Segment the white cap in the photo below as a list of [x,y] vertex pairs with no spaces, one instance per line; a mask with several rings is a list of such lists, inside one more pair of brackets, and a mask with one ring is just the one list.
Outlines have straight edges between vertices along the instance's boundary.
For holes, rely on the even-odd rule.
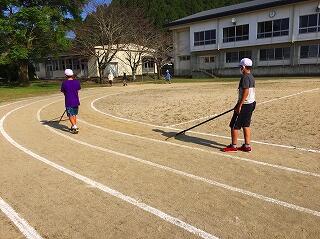
[[240,64],[238,65],[243,66],[247,66],[252,67],[253,64],[251,59],[247,58],[243,58],[240,62]]
[[64,73],[65,73],[66,76],[73,76],[74,74],[72,70],[70,69],[66,69]]

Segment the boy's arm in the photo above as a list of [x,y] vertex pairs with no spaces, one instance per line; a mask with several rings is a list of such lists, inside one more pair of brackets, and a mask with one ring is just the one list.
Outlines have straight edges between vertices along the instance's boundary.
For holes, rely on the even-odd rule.
[[235,112],[238,114],[240,113],[242,106],[247,98],[249,94],[249,88],[243,88],[243,92],[242,97],[238,103],[237,104],[235,108]]
[[64,93],[64,84],[62,82],[61,87],[61,92]]

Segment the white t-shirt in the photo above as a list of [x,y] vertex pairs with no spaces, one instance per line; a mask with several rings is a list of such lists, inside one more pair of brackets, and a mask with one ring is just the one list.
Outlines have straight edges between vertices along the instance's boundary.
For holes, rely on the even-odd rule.
[[242,75],[240,82],[239,81],[239,86],[238,90],[239,92],[239,96],[238,100],[239,102],[242,98],[243,93],[243,89],[249,89],[249,93],[248,96],[245,101],[244,104],[250,104],[254,102],[255,102],[255,80],[252,74]]

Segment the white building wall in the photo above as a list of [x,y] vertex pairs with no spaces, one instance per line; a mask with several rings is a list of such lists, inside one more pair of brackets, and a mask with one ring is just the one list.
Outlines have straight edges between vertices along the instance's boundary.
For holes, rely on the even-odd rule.
[[[185,47],[190,46],[189,50],[192,57],[197,59],[192,61],[189,69],[194,69],[201,65],[209,68],[210,66],[218,68],[225,67],[237,67],[238,63],[226,63],[226,51],[251,50],[253,53],[254,62],[259,66],[281,66],[297,64],[319,64],[319,58],[309,59],[300,59],[300,45],[312,44],[307,42],[320,40],[320,32],[301,34],[299,32],[299,22],[300,16],[318,13],[315,11],[320,2],[311,0],[301,3],[293,4],[289,4],[272,8],[214,19],[210,20],[196,22],[188,25],[183,26],[183,30],[181,30],[182,26],[174,27],[172,29],[176,35],[175,39],[175,57],[176,63],[175,67],[177,72],[188,67],[185,62],[181,62],[177,56],[185,55],[188,52]],[[287,36],[265,38],[257,39],[258,27],[258,22],[263,22],[284,18],[289,18],[289,35]],[[223,43],[223,28],[229,27],[233,26],[232,18],[234,18],[237,25],[249,24],[249,40]],[[291,60],[285,60],[259,61],[259,49],[264,48],[277,48],[280,47],[292,47]],[[198,46],[194,46],[194,33],[214,29],[216,30],[216,44]],[[215,55],[216,59],[215,63],[207,66],[201,64],[200,56]]]

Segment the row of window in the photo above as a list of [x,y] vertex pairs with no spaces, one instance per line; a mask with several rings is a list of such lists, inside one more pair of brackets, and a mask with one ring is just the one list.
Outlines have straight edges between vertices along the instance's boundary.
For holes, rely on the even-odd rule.
[[86,61],[86,60],[83,62],[80,62],[80,60],[76,58],[68,58],[70,59],[53,60],[49,60],[47,63],[47,67],[54,71],[61,71],[66,69],[70,69],[79,70],[81,66],[81,63],[87,62]]
[[[284,18],[282,19],[272,20],[270,21],[258,22],[257,38],[259,39],[266,38],[284,36],[289,36],[289,18]],[[235,26],[223,28],[223,41],[224,43],[240,41],[249,40],[249,23],[244,25]],[[300,16],[299,27],[299,33],[303,34],[304,33],[316,32],[320,32],[320,14],[312,14],[308,15]],[[204,31],[194,33],[194,46],[209,45],[216,44],[216,29]]]
[[[260,58],[259,56],[260,61],[264,61],[285,60],[289,60],[291,55],[290,47],[284,47],[282,48],[272,48],[260,49]],[[301,46],[300,49],[300,58],[304,59],[307,58],[319,58],[320,56],[320,44],[316,45]],[[227,52],[226,55],[226,63],[238,63],[241,59],[246,58],[244,57],[251,58],[252,56],[252,52],[250,51],[237,51],[233,52]],[[201,58],[203,58],[203,62],[206,63],[213,63],[215,59],[214,60],[214,56],[205,56]],[[190,60],[190,56],[181,56],[180,59],[182,61]]]

